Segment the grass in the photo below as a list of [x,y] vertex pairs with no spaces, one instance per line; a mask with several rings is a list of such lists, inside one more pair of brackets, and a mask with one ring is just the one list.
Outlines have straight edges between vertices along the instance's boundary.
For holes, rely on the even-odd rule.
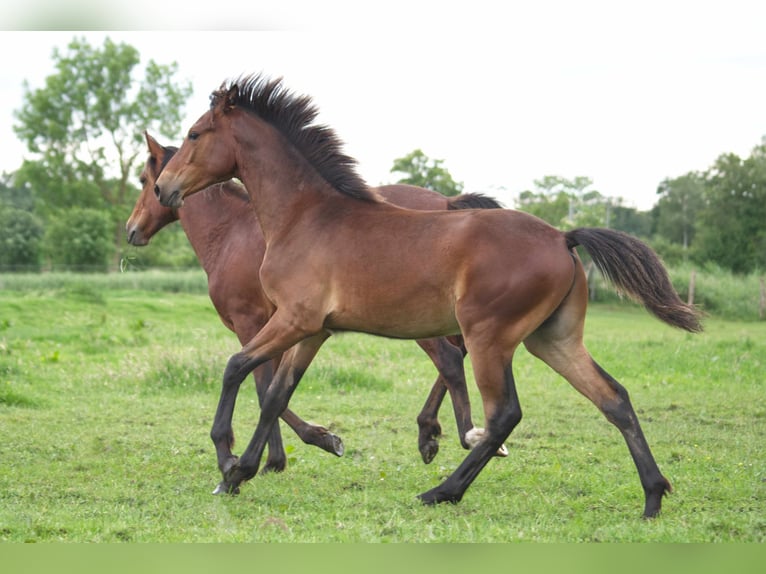
[[[283,425],[289,464],[285,473],[261,475],[244,485],[238,497],[215,497],[209,494],[219,479],[209,432],[225,361],[239,347],[234,336],[222,326],[205,294],[102,289],[81,279],[76,287],[0,291],[0,541],[135,542],[507,542],[540,541],[681,542],[766,542],[766,462],[762,445],[766,421],[763,374],[766,369],[766,324],[708,320],[705,334],[693,336],[667,328],[638,309],[595,305],[588,314],[587,343],[596,360],[628,388],[658,462],[675,487],[657,520],[642,521],[643,496],[633,464],[618,432],[589,403],[546,367],[520,350],[514,368],[525,418],[509,439],[510,457],[491,461],[459,504],[424,508],[414,496],[442,481],[463,460],[449,403],[442,410],[442,447],[432,465],[423,465],[417,452],[415,419],[436,372],[415,343],[348,334],[327,341],[293,398],[291,408],[305,418],[325,425],[344,438],[347,453],[340,459],[303,444]],[[259,412],[252,383],[241,389],[234,420],[239,452],[249,440]],[[469,383],[476,422],[482,421],[475,385]]]

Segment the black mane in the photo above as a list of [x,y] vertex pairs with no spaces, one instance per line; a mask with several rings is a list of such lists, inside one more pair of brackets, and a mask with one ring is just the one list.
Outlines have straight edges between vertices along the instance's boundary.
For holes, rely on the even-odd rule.
[[232,87],[237,86],[237,98],[230,103],[256,115],[279,130],[329,184],[342,193],[358,199],[376,202],[380,199],[356,172],[356,160],[346,155],[341,151],[342,143],[334,131],[327,126],[312,124],[319,112],[309,96],[294,94],[284,87],[281,78],[274,80],[256,74],[241,77],[220,88],[210,95],[211,109],[224,97]]

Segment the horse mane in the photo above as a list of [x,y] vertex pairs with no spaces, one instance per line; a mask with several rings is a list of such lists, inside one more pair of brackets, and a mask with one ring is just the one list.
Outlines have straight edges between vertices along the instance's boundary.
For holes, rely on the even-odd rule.
[[[379,198],[356,172],[356,160],[340,151],[343,144],[335,132],[329,126],[313,124],[319,111],[309,96],[295,94],[283,86],[282,78],[270,79],[259,74],[244,76],[224,84],[210,95],[211,109],[223,100],[256,115],[277,129],[303,156],[322,178],[338,191],[354,198],[377,203]],[[235,100],[227,100],[228,91],[237,86]]]
[[481,209],[499,209],[504,207],[500,202],[493,198],[484,194],[478,193],[467,193],[448,198],[448,210]]

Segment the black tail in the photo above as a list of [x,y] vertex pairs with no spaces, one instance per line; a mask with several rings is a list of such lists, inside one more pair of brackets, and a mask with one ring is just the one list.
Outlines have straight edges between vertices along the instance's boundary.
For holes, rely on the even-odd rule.
[[663,321],[673,326],[692,332],[702,332],[698,311],[683,302],[673,288],[666,270],[656,253],[647,245],[633,236],[614,230],[598,228],[579,228],[565,233],[567,244],[570,249],[580,244],[587,251],[600,271],[617,289],[643,305],[650,312]]
[[448,198],[448,210],[475,209],[494,209],[503,208],[503,205],[491,197],[477,193],[468,193]]

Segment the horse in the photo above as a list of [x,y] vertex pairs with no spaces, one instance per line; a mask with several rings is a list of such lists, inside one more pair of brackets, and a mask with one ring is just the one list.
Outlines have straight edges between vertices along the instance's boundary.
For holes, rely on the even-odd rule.
[[[144,132],[149,155],[139,178],[142,188],[126,225],[127,242],[136,246],[145,246],[157,232],[174,221],[179,221],[208,279],[209,296],[224,325],[236,334],[241,344],[245,344],[264,326],[274,309],[262,291],[259,279],[259,268],[264,255],[265,243],[254,213],[249,207],[250,199],[240,182],[231,180],[214,185],[190,200],[182,211],[162,206],[154,195],[154,186],[159,173],[179,148],[161,145],[154,137]],[[461,446],[469,448],[476,443],[481,433],[472,423],[463,365],[465,350],[460,337],[417,340],[418,344],[431,359],[438,371],[438,377],[418,417],[418,448],[424,463],[430,464],[438,452],[441,433],[438,411],[447,391],[451,393]],[[415,209],[433,210],[478,208],[489,209],[502,207],[496,200],[481,194],[464,194],[452,197],[411,185],[388,185],[378,188],[379,193],[389,201]],[[308,423],[287,408],[280,416],[305,443],[317,446],[341,457],[345,449],[342,440],[324,427]],[[276,424],[269,443],[268,456],[263,471],[284,470],[287,461],[278,426]],[[261,397],[273,378],[274,366],[271,361],[256,368],[254,376]],[[507,456],[507,448],[503,446],[497,455]]]
[[[702,330],[699,312],[679,298],[658,255],[647,245],[629,234],[604,228],[577,228],[564,232],[527,213],[509,209],[450,211],[415,211],[383,202],[356,171],[356,162],[342,151],[342,142],[332,128],[314,122],[319,111],[309,96],[297,94],[285,87],[282,80],[255,73],[226,81],[210,96],[210,107],[190,128],[180,148],[157,179],[154,191],[162,204],[180,209],[187,197],[213,184],[236,176],[247,188],[267,246],[261,269],[261,285],[276,310],[262,330],[229,359],[223,375],[221,395],[211,431],[222,479],[216,491],[234,493],[257,473],[269,433],[309,364],[331,332],[354,331],[405,339],[462,334],[483,406],[486,433],[458,466],[443,482],[417,496],[424,504],[457,503],[523,417],[512,367],[514,354],[520,344],[563,377],[594,404],[621,433],[634,462],[644,494],[644,518],[659,515],[663,498],[673,487],[659,469],[625,387],[596,362],[582,342],[588,298],[586,276],[576,248],[582,246],[608,281],[667,324],[695,333]],[[253,437],[239,459],[230,452],[228,442],[235,391],[252,369],[280,353],[286,353],[266,394]]]

